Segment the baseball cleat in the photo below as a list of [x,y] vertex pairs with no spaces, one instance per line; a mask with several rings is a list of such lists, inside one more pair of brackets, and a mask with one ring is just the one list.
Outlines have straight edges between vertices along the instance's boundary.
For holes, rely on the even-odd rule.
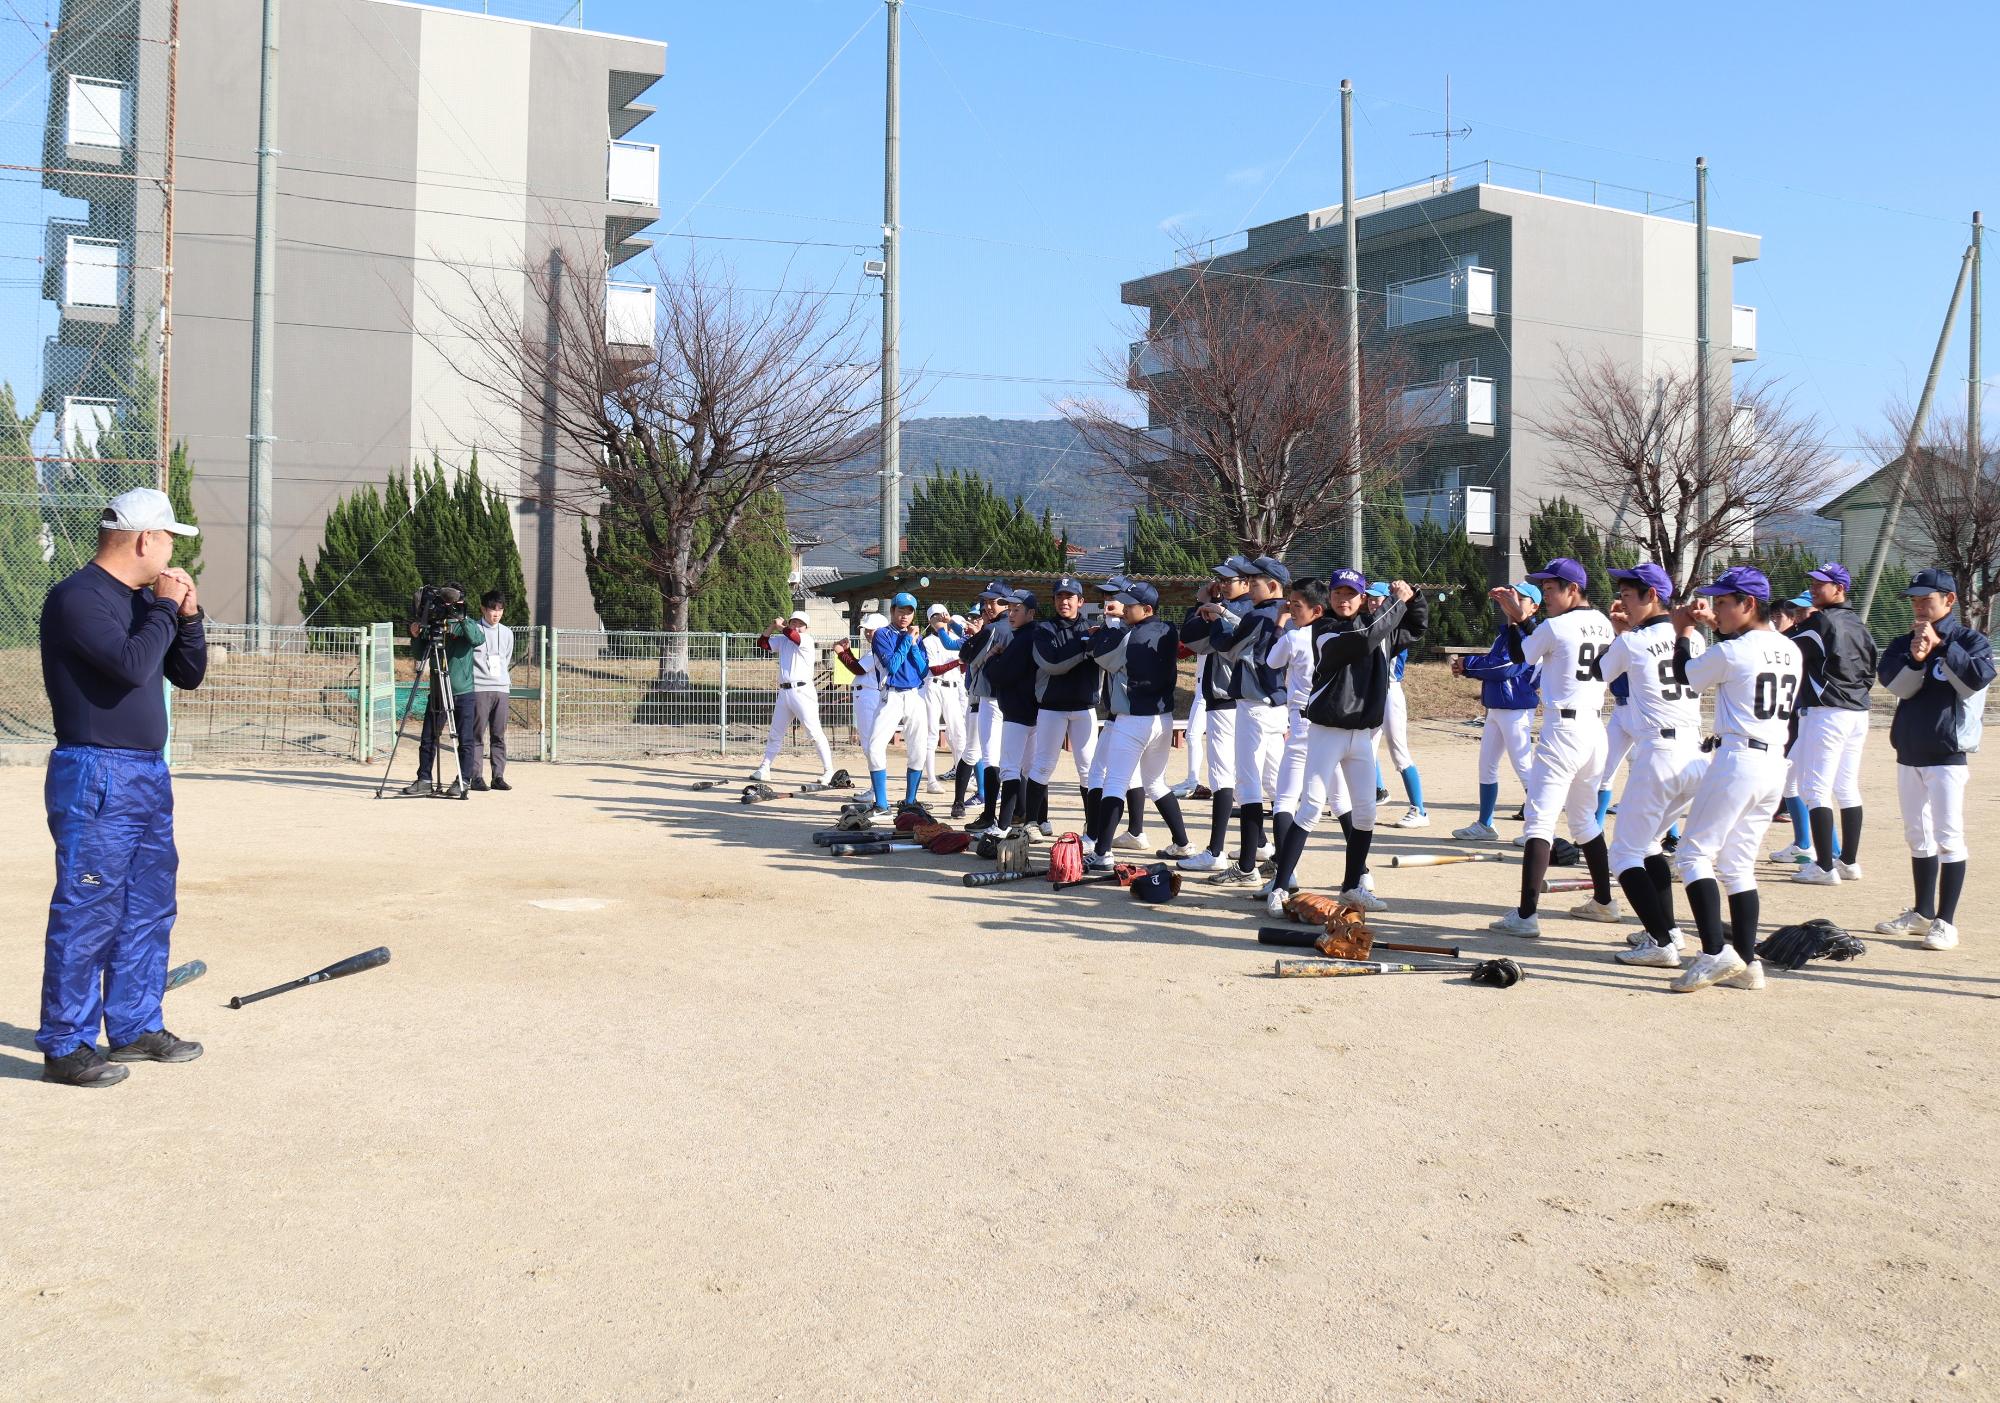
[[770,780],[770,769],[768,764],[760,764],[749,773],[750,781],[762,783]]
[[1511,840],[1511,844],[1518,848],[1525,848],[1528,841],[1528,836],[1524,833],[1518,835]]
[[1286,903],[1293,893],[1283,889],[1275,889],[1264,896],[1266,914],[1274,919],[1286,919]]
[[1082,867],[1085,872],[1096,873],[1105,872],[1113,870],[1113,860],[1107,855],[1102,855],[1093,851],[1085,854],[1082,860]]
[[1232,863],[1209,878],[1209,884],[1221,887],[1239,887],[1256,885],[1257,875],[1254,869],[1246,870]]
[[1822,868],[1815,863],[1806,863],[1800,867],[1790,880],[1796,883],[1809,885],[1830,886],[1839,885],[1842,880],[1838,870]]
[[1185,843],[1172,844],[1157,851],[1155,857],[1163,859],[1182,859],[1190,856],[1194,850]]
[[1863,878],[1863,870],[1860,864],[1836,860],[1835,870],[1839,875],[1843,882],[1860,882]]
[[1116,851],[1141,852],[1153,850],[1153,843],[1145,833],[1132,833],[1127,831],[1119,833],[1114,839],[1113,846]]
[[1624,965],[1678,969],[1681,965],[1680,955],[1673,947],[1653,943],[1648,935],[1641,944],[1615,953],[1613,957]]
[[949,813],[949,818],[955,821],[964,819],[966,815],[966,806],[961,803],[955,803],[952,807]]
[[1754,959],[1737,973],[1718,981],[1722,987],[1752,990],[1762,990],[1765,986],[1765,972],[1761,959]]
[[1770,860],[1775,863],[1786,864],[1804,863],[1811,860],[1812,854],[1809,848],[1793,843],[1771,853]]
[[1510,910],[1497,919],[1489,923],[1486,928],[1489,932],[1529,939],[1539,938],[1541,934],[1537,915],[1523,916],[1516,910]]
[[1402,829],[1412,829],[1428,827],[1431,822],[1430,816],[1424,811],[1411,805],[1401,817],[1393,822],[1390,826]]
[[[1653,943],[1650,933],[1642,929],[1628,934],[1627,945],[1635,949]],[[1678,927],[1670,928],[1668,946],[1677,953],[1685,949],[1685,935]]]
[[1343,905],[1353,906],[1368,912],[1386,911],[1389,904],[1366,886],[1358,886],[1340,892],[1337,899]]
[[1726,948],[1718,954],[1699,953],[1684,969],[1681,974],[1670,982],[1669,988],[1674,992],[1694,992],[1744,974],[1747,967],[1733,949]]
[[1927,933],[1935,919],[1910,908],[1890,919],[1879,922],[1874,926],[1876,932],[1887,935],[1907,935]]
[[1452,837],[1463,841],[1497,841],[1499,836],[1497,832],[1491,825],[1476,821],[1452,831]]
[[1218,854],[1203,849],[1193,855],[1181,859],[1179,863],[1180,870],[1197,873],[1218,871],[1224,864],[1224,859]]
[[1567,914],[1573,918],[1606,922],[1621,922],[1626,918],[1616,898],[1600,904],[1591,896],[1570,909]]
[[1937,918],[1931,922],[1928,931],[1922,942],[1925,948],[1935,950],[1946,950],[1954,948],[1959,944],[1959,937],[1954,924]]
[[1386,788],[1378,787],[1376,790],[1375,797],[1378,804],[1386,800],[1389,796],[1389,792]]

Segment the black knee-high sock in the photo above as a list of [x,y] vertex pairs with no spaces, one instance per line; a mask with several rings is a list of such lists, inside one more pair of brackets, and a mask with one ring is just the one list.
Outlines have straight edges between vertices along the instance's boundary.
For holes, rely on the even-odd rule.
[[1211,829],[1207,849],[1219,857],[1225,849],[1229,822],[1234,805],[1234,789],[1224,788],[1213,792],[1212,800]]
[[1746,964],[1755,960],[1760,914],[1760,899],[1757,891],[1753,889],[1742,893],[1731,894],[1728,898],[1731,943]]
[[1927,918],[1936,918],[1941,857],[1934,855],[1929,857],[1913,857],[1911,861],[1914,891],[1913,909]]
[[1124,800],[1115,796],[1105,796],[1097,805],[1097,820],[1092,832],[1096,852],[1100,855],[1106,855],[1111,852],[1119,821],[1123,814]]
[[1172,843],[1176,845],[1185,846],[1188,841],[1188,834],[1180,806],[1178,797],[1168,792],[1155,801],[1155,805],[1163,820],[1167,823]]
[[1080,788],[1085,815],[1085,832],[1094,838],[1098,830],[1098,823],[1103,795],[1103,791],[1099,789]]
[[954,772],[954,808],[959,808],[964,805],[966,793],[973,771],[971,764],[962,760],[957,763]]
[[1956,911],[1965,883],[1967,872],[1967,861],[1943,863],[1940,868],[1940,875],[1937,917],[1949,924],[1955,924]]
[[1023,804],[1025,821],[1032,824],[1046,821],[1048,810],[1047,785],[1030,779],[1023,779]]
[[1667,944],[1670,938],[1671,920],[1660,910],[1658,895],[1650,874],[1644,867],[1626,868],[1618,874],[1619,883],[1635,915],[1656,944]]
[[1011,829],[1015,824],[1020,808],[1022,781],[1017,778],[1000,782],[996,824],[1003,829]]
[[1839,857],[1841,861],[1850,864],[1857,864],[1859,859],[1859,847],[1862,835],[1863,819],[1863,808],[1858,805],[1840,809],[1840,842]]
[[1592,883],[1593,898],[1601,904],[1611,901],[1611,875],[1609,869],[1607,843],[1601,833],[1580,846]]
[[1824,869],[1831,870],[1837,855],[1835,845],[1834,812],[1829,808],[1814,808],[1809,810],[1809,822],[1817,864]]
[[1722,896],[1718,881],[1708,878],[1687,883],[1687,896],[1690,909],[1704,954],[1719,954],[1728,942],[1722,915]]
[[[1342,832],[1344,845],[1349,845],[1353,843],[1356,830],[1352,821],[1351,810],[1337,815],[1337,822]],[[1364,860],[1362,870],[1364,876],[1369,870]]]
[[982,816],[990,825],[994,819],[997,811],[998,798],[1001,788],[1000,773],[997,766],[983,766],[984,794]]
[[1288,812],[1277,812],[1272,815],[1270,825],[1271,843],[1281,856],[1288,834],[1296,824],[1292,814]]
[[1264,844],[1264,810],[1261,803],[1245,803],[1240,810],[1240,842],[1238,866],[1241,870],[1248,871],[1255,869],[1257,859],[1256,855]]
[[1675,884],[1670,859],[1664,853],[1648,856],[1645,860],[1645,867],[1654,889],[1658,908],[1669,932],[1674,927],[1673,894]]
[[1372,829],[1354,828],[1351,833],[1346,853],[1346,864],[1341,891],[1349,891],[1358,886],[1367,867],[1368,856],[1374,834]]
[[1282,814],[1278,818],[1283,822],[1282,834],[1275,839],[1277,871],[1274,878],[1275,890],[1290,891],[1297,889],[1297,867],[1310,836],[1308,830],[1290,820],[1290,815]]
[[1145,827],[1144,792],[1142,788],[1134,787],[1125,792],[1124,801],[1128,830],[1134,836],[1144,835]]
[[1537,915],[1539,900],[1550,863],[1552,848],[1551,840],[1530,838],[1526,843],[1523,855],[1523,870],[1518,914],[1525,918]]

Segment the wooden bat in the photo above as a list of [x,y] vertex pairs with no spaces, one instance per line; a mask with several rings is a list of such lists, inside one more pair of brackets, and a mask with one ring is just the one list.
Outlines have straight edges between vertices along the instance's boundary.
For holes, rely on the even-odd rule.
[[[1283,948],[1315,949],[1317,940],[1323,932],[1316,928],[1264,926],[1258,929],[1259,944]],[[1405,953],[1429,954],[1458,958],[1460,953],[1459,947],[1374,940],[1371,948]]]
[[1503,862],[1507,860],[1504,854],[1479,852],[1474,853],[1424,854],[1403,854],[1391,856],[1389,864],[1392,868],[1409,867],[1427,867],[1477,862]]
[[390,960],[390,951],[385,947],[378,948],[349,957],[312,974],[250,995],[231,997],[228,1006],[233,1009],[239,1009],[251,1003],[294,989],[351,975],[381,966]]

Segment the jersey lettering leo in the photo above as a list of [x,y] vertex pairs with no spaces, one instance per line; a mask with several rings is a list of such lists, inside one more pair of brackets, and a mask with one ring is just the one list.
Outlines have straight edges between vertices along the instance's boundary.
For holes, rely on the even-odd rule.
[[1688,662],[1685,672],[1694,689],[1716,691],[1716,734],[1762,742],[1771,752],[1782,753],[1787,739],[1789,722],[1801,698],[1803,686],[1803,659],[1798,645],[1774,630],[1756,629],[1719,642]]
[[[1662,731],[1674,730],[1676,742],[1700,737],[1701,709],[1698,689],[1680,684],[1674,670],[1676,635],[1665,616],[1619,634],[1602,656],[1599,669],[1607,685],[1622,676],[1628,680],[1629,698],[1628,725],[1640,744],[1659,741]],[[1698,633],[1691,638],[1691,651],[1698,656],[1706,646]]]
[[1525,635],[1522,646],[1525,661],[1541,668],[1541,693],[1546,716],[1561,710],[1574,710],[1579,717],[1601,715],[1607,686],[1599,671],[1600,660],[1616,636],[1608,618],[1595,608],[1579,608],[1542,621],[1533,633]]

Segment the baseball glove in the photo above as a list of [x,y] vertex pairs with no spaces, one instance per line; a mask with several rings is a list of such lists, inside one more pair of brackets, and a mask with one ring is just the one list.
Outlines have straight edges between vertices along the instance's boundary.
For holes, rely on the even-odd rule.
[[742,804],[749,804],[779,798],[779,791],[765,783],[754,783],[745,786],[739,797]]
[[836,828],[841,831],[852,832],[863,832],[872,830],[873,826],[869,808],[863,807],[844,809],[836,824]]
[[1825,918],[1815,918],[1806,922],[1781,927],[1756,947],[1756,954],[1766,962],[1789,971],[1796,971],[1814,959],[1830,959],[1838,962],[1856,959],[1867,953],[1865,943]]
[[935,818],[921,802],[909,801],[898,803],[895,814],[895,826],[899,831],[906,830],[918,823],[931,823],[936,822]]
[[1581,860],[1581,848],[1567,839],[1558,837],[1552,840],[1550,862],[1552,866],[1567,867],[1576,865]]
[[1028,871],[1032,851],[1031,842],[1025,830],[1016,829],[999,840],[997,866],[1000,871],[1018,873]]
[[1373,933],[1366,923],[1365,912],[1353,906],[1338,906],[1327,922],[1326,929],[1314,944],[1322,954],[1332,958],[1367,959],[1372,948]]
[[1051,883],[1058,886],[1079,881],[1083,878],[1083,848],[1080,834],[1066,833],[1057,838],[1051,848],[1048,872]]
[[1342,908],[1336,897],[1318,893],[1299,891],[1290,896],[1285,903],[1285,912],[1288,918],[1298,923],[1328,928]]

